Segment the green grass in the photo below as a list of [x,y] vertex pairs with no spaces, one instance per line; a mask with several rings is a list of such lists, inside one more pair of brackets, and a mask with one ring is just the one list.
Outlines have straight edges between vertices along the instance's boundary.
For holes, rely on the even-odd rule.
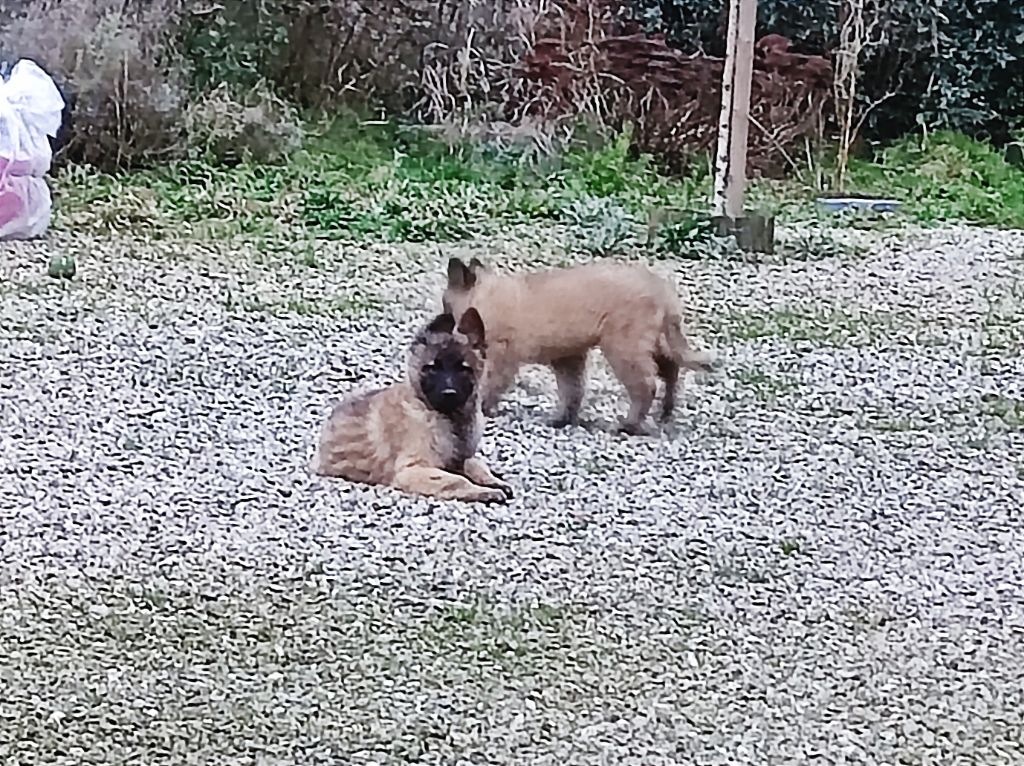
[[793,392],[798,388],[797,382],[789,378],[774,376],[755,369],[741,369],[736,372],[735,379],[759,399],[772,404],[780,397]]
[[559,606],[542,604],[518,609],[503,609],[485,599],[478,599],[474,602],[445,608],[429,616],[422,626],[421,639],[441,652],[452,652],[464,657],[481,658],[508,669],[531,660],[543,662],[547,653],[566,640],[568,634],[574,631],[580,621],[585,621],[587,615]]
[[[388,123],[366,123],[344,116],[312,136],[288,164],[215,166],[194,160],[122,175],[101,174],[82,167],[66,168],[57,175],[55,227],[78,230],[139,230],[152,236],[321,238],[353,241],[448,242],[495,234],[515,224],[567,224],[572,247],[599,255],[643,245],[649,220],[658,210],[673,210],[674,222],[648,245],[663,254],[704,257],[710,235],[707,217],[711,178],[701,162],[689,176],[669,178],[659,172],[650,157],[630,158],[627,133],[601,146],[573,143],[559,156],[538,161],[524,153],[465,143],[452,147],[419,131]],[[1007,165],[997,150],[953,134],[934,135],[925,147],[910,138],[886,150],[877,163],[853,162],[850,189],[860,192],[893,195],[904,200],[906,217],[920,222],[963,221],[1024,227],[1024,173]],[[814,219],[834,222],[814,209],[815,190],[795,182],[753,182],[749,192],[750,208],[778,213],[781,223]],[[842,248],[825,240],[795,244],[805,257],[839,255]]]
[[279,300],[268,300],[250,296],[244,296],[240,298],[229,296],[225,303],[226,308],[243,312],[276,316],[285,316],[292,315],[306,317],[321,317],[334,318],[364,315],[382,309],[382,304],[378,299],[372,296],[335,297],[321,300],[301,297],[292,297]]
[[890,333],[892,323],[891,318],[883,314],[862,311],[854,312],[836,307],[830,310],[810,310],[795,306],[783,306],[774,310],[764,311],[737,311],[723,317],[717,323],[717,330],[725,336],[737,341],[759,340],[765,338],[779,338],[794,342],[809,342],[818,345],[830,345],[847,346],[874,342]]
[[779,541],[780,550],[784,556],[792,556],[801,553],[802,545],[800,539],[790,538],[785,538]]
[[[316,748],[326,738],[340,754],[360,751],[395,756],[387,761],[422,761],[453,720],[475,720],[496,699],[529,699],[531,713],[524,721],[527,738],[557,722],[565,709],[586,716],[588,702],[607,691],[603,668],[631,666],[636,671],[616,681],[616,696],[606,705],[608,714],[629,715],[628,699],[657,683],[687,647],[682,626],[699,623],[697,614],[673,620],[674,636],[667,640],[635,634],[634,616],[600,614],[588,607],[558,602],[500,603],[484,594],[463,592],[457,602],[419,597],[381,584],[366,592],[324,574],[315,562],[309,570],[262,581],[231,570],[143,574],[137,582],[75,578],[64,573],[6,595],[0,640],[8,648],[6,677],[19,678],[4,699],[12,721],[8,738],[26,763],[60,763],[70,751],[78,762],[252,762],[252,751],[294,756],[296,747]],[[443,701],[443,717],[411,707],[413,698]],[[396,687],[411,704],[397,710],[392,703]],[[169,725],[183,736],[168,739]]]
[[1018,431],[1024,429],[1024,400],[995,394],[990,394],[982,397],[981,410],[982,415],[1007,430]]
[[1024,430],[1024,400],[993,392],[982,395],[979,402],[963,402],[941,406],[916,407],[899,412],[880,410],[860,412],[859,426],[887,434],[907,434],[917,432],[937,433],[954,429],[971,428],[973,435],[964,441],[970,446],[980,449],[986,448],[993,437]]
[[1024,228],[1024,172],[1009,165],[997,148],[954,133],[944,132],[930,136],[926,141],[917,136],[905,139],[884,150],[874,162],[858,160],[851,164],[850,188],[859,192],[894,196],[903,201],[908,216],[924,223],[954,221],[1019,228]]
[[986,291],[985,296],[988,306],[983,325],[981,343],[983,352],[1001,355],[1008,353],[1019,353],[1024,346],[1024,283],[1014,281],[1006,291]]
[[447,242],[493,233],[510,224],[562,220],[574,202],[612,198],[639,221],[646,209],[662,201],[688,205],[706,193],[706,178],[673,180],[657,175],[648,159],[628,160],[628,136],[595,150],[574,149],[547,167],[469,145],[451,147],[417,133],[386,125],[364,125],[348,118],[312,138],[287,166],[236,165],[222,168],[199,162],[179,162],[162,168],[115,176],[95,173],[83,168],[68,168],[57,179],[59,202],[55,226],[69,228],[119,229],[131,227],[172,233],[184,230],[211,236],[262,235],[282,229],[330,239]]

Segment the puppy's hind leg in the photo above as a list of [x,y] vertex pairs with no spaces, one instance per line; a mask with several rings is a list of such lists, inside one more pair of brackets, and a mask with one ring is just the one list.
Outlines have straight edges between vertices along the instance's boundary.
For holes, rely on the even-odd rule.
[[505,502],[508,498],[506,492],[496,487],[483,487],[473,483],[469,478],[428,466],[410,466],[401,470],[396,474],[393,484],[395,488],[414,494],[418,494],[445,500],[458,500],[470,502]]
[[610,346],[602,349],[609,366],[626,389],[631,401],[629,412],[618,430],[631,435],[643,435],[648,433],[646,420],[651,408],[655,394],[657,379],[657,370],[653,353],[649,350],[626,349]]
[[585,390],[585,374],[587,359],[586,353],[581,355],[563,357],[552,361],[551,366],[555,374],[560,404],[560,410],[551,422],[552,427],[559,428],[577,424],[579,412]]
[[654,359],[658,377],[662,379],[664,386],[660,419],[664,424],[670,420],[675,407],[680,368],[678,363],[666,356],[656,354]]

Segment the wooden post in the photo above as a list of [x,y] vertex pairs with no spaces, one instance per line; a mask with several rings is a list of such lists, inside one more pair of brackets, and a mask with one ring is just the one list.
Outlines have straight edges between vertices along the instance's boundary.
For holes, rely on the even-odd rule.
[[757,8],[757,0],[730,0],[726,56],[722,80],[722,94],[712,207],[712,214],[720,229],[734,231],[750,226],[763,234],[738,236],[739,241],[748,249],[771,252],[773,243],[764,239],[773,234],[773,227],[761,217],[746,217],[744,213],[744,199],[746,188],[746,170],[750,104]]
[[726,55],[722,80],[722,98],[720,114],[713,207],[713,215],[735,219],[742,216],[746,177],[745,172],[749,117],[749,108],[753,63],[754,32],[756,20],[757,0],[730,0]]

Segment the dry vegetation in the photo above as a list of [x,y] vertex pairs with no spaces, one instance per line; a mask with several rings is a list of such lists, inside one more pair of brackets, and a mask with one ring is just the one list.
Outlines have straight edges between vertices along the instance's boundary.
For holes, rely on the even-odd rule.
[[[690,58],[621,20],[606,0],[498,0],[490,3],[387,0],[371,5],[353,0],[289,4],[250,1],[200,7],[176,0],[147,3],[112,0],[29,0],[3,29],[0,39],[6,52],[34,58],[60,79],[74,100],[74,118],[65,157],[103,167],[127,167],[195,155],[268,160],[292,148],[300,123],[294,108],[320,109],[341,103],[357,103],[441,126],[450,138],[489,132],[549,148],[583,119],[606,136],[632,125],[635,150],[654,155],[676,170],[707,150],[716,120],[721,60],[701,55]],[[831,76],[827,60],[789,54],[784,39],[773,37],[758,45],[751,165],[766,172],[791,167],[821,135]]]

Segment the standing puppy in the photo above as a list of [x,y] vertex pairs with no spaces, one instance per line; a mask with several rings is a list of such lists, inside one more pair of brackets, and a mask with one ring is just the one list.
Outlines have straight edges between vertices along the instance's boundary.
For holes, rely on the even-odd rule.
[[442,298],[443,309],[458,318],[476,309],[488,327],[488,356],[482,394],[483,413],[490,414],[502,395],[512,384],[523,364],[548,364],[555,373],[561,408],[551,425],[558,427],[576,423],[584,392],[587,357],[591,349],[598,347],[631,399],[630,410],[619,429],[633,435],[647,432],[645,421],[653,402],[658,377],[665,383],[661,419],[668,420],[674,408],[680,369],[712,370],[710,357],[692,350],[682,332],[680,302],[670,283],[643,266],[608,262],[513,275],[496,274],[474,258],[468,266],[456,257],[448,262],[448,282]]
[[503,501],[512,496],[511,488],[492,474],[486,465],[475,455],[484,424],[478,397],[478,380],[484,368],[485,341],[484,326],[476,310],[464,311],[457,326],[451,313],[440,314],[417,335],[408,354],[408,380],[346,399],[336,407],[324,427],[313,467],[318,474],[373,484],[386,484],[405,491],[445,499],[488,502]]

